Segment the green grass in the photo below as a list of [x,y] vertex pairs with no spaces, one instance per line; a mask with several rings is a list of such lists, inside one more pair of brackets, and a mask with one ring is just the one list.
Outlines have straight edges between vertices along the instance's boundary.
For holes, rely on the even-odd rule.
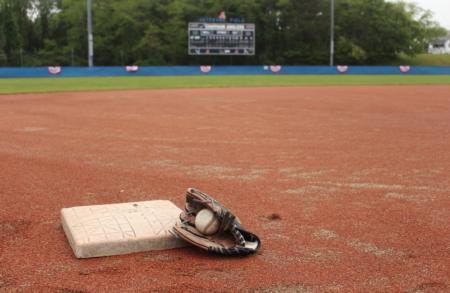
[[183,76],[157,77],[153,76],[145,77],[108,77],[86,78],[8,78],[0,79],[0,94],[46,92],[81,91],[112,90],[139,89],[184,88],[227,87],[248,87],[281,86],[328,85],[406,85],[419,84],[423,85],[440,84],[450,84],[450,75],[436,76],[429,76],[375,75],[371,76],[363,75],[318,75],[314,76],[310,75],[280,75],[278,76]]
[[397,65],[401,65],[424,66],[450,66],[450,54],[435,55],[431,54],[420,54],[413,57],[409,57],[405,55],[400,55],[398,60],[393,64]]

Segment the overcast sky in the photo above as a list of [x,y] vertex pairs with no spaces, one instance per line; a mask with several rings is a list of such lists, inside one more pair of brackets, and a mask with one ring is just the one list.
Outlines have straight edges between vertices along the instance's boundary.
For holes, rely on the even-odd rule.
[[[425,9],[431,10],[434,14],[434,19],[440,23],[443,26],[450,30],[450,0],[404,0],[407,2],[414,2],[420,6],[421,7]],[[390,0],[393,1],[395,0]]]

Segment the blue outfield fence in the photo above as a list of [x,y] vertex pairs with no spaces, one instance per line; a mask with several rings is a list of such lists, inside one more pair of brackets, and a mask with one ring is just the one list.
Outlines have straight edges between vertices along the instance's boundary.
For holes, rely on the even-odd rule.
[[410,75],[450,75],[450,66],[441,67],[437,66],[344,66],[342,65],[333,67],[327,66],[270,66],[265,66],[141,66],[105,67],[32,67],[10,68],[0,68],[0,78],[27,77],[89,77],[112,76],[176,76],[199,75],[308,75]]

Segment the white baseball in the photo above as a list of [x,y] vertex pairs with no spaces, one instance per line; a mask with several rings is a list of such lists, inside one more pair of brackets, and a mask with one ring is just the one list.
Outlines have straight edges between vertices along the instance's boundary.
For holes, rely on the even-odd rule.
[[215,234],[218,230],[220,225],[219,221],[215,215],[211,210],[207,209],[202,209],[201,211],[197,213],[195,220],[195,226],[197,230],[203,234],[207,235],[211,235]]

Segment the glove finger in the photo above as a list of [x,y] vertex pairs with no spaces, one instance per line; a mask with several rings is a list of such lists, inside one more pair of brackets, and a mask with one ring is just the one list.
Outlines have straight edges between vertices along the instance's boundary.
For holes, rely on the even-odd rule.
[[184,212],[186,211],[180,213],[180,219],[183,224],[195,225],[195,216],[188,212]]

